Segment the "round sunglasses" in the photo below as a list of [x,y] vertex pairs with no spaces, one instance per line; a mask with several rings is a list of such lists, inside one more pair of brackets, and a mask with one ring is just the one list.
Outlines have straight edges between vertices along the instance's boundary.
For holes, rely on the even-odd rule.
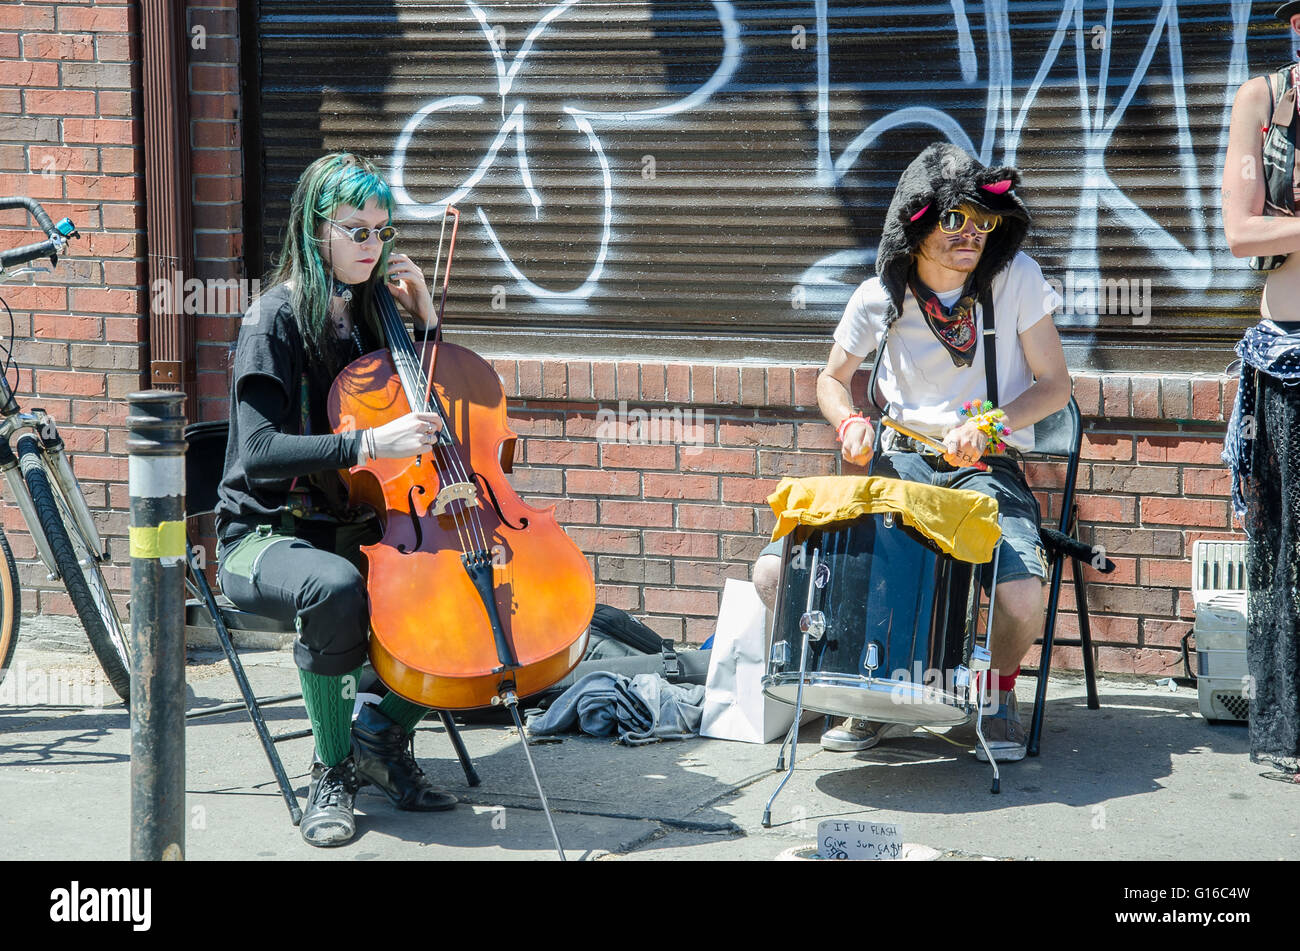
[[1000,216],[978,213],[972,216],[959,209],[951,209],[943,211],[939,218],[939,229],[946,234],[958,234],[964,230],[968,221],[973,221],[978,232],[984,234],[991,232],[1000,224]]
[[351,228],[342,224],[335,220],[326,218],[329,222],[350,235],[353,241],[358,244],[364,244],[372,234],[376,235],[383,244],[391,243],[397,235],[397,229],[390,225],[379,228],[359,227]]

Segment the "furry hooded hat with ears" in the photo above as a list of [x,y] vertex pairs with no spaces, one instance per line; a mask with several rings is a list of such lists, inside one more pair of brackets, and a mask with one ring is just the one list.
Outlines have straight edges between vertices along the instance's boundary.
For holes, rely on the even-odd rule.
[[933,143],[917,156],[902,173],[888,210],[876,260],[876,272],[890,300],[885,316],[886,327],[899,318],[913,255],[926,236],[936,227],[942,211],[968,203],[1002,216],[1000,224],[988,236],[974,275],[978,289],[988,288],[993,277],[1011,262],[1028,232],[1029,211],[1013,190],[1020,181],[1019,171],[1012,167],[988,168],[960,148],[948,143]]

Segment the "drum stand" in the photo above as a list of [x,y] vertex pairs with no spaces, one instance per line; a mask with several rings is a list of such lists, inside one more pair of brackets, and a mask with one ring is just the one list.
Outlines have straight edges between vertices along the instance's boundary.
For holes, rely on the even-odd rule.
[[[985,642],[983,647],[973,646],[970,668],[975,674],[977,689],[977,706],[975,728],[977,738],[986,755],[993,770],[991,793],[996,794],[1000,793],[1000,775],[997,763],[990,750],[982,731],[982,718],[988,692],[991,662],[992,631],[1001,545],[1000,540],[995,549],[993,564]],[[1001,525],[1001,516],[999,515],[999,529]]]
[[[798,733],[803,713],[802,700],[809,643],[819,641],[825,635],[826,621],[824,612],[812,610],[814,593],[830,579],[820,576],[820,550],[814,548],[806,608],[800,619],[800,629],[803,634],[794,720],[778,754],[777,771],[784,769],[785,746],[790,745],[790,759],[788,768],[780,783],[768,799],[761,822],[762,827],[770,829],[772,805],[794,772],[796,761]],[[984,646],[973,646],[970,667],[976,678],[976,711],[975,732],[993,770],[991,793],[1000,794],[1000,771],[982,731],[983,712],[988,693],[991,662],[992,632],[1000,555],[1000,543],[994,553],[987,623]]]
[[796,695],[795,715],[789,732],[782,744],[778,759],[777,771],[783,768],[785,746],[788,742],[791,746],[789,769],[767,802],[761,822],[763,828],[770,828],[772,805],[795,770],[798,733],[801,723],[803,710],[802,699],[809,643],[821,639],[825,634],[826,620],[823,612],[811,610],[815,592],[829,581],[829,570],[824,577],[820,571],[820,549],[813,549],[809,586],[805,612],[800,619],[800,629],[803,634],[801,652],[799,678]]

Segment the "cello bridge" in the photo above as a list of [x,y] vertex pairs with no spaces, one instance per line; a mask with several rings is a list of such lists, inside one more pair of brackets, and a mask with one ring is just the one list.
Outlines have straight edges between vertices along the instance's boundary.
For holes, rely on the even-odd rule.
[[429,512],[436,516],[444,514],[449,504],[456,499],[464,500],[471,505],[477,504],[477,487],[471,482],[458,482],[444,486],[438,493]]

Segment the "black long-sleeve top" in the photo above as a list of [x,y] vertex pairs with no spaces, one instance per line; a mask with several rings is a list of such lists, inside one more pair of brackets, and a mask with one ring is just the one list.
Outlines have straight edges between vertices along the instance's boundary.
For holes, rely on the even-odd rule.
[[[333,472],[353,465],[357,456],[359,433],[331,433],[325,410],[326,394],[306,370],[306,353],[294,317],[289,290],[281,284],[260,296],[244,315],[237,345],[231,392],[232,409],[223,475],[218,492],[216,511],[218,537],[227,542],[260,524],[280,525],[291,505],[290,488],[309,488],[313,507],[326,507],[326,499],[307,477],[321,472],[334,479]],[[355,341],[338,340],[339,356],[346,361],[360,355]],[[366,351],[374,347],[367,335],[361,339]]]

